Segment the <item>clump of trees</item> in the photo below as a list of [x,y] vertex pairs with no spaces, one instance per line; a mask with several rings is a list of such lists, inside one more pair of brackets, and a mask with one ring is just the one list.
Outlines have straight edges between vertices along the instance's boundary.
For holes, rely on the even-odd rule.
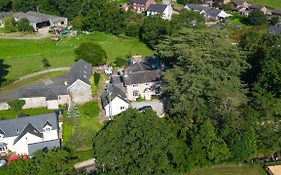
[[6,32],[14,32],[18,31],[23,32],[32,32],[34,31],[33,27],[29,25],[29,20],[25,18],[23,18],[16,22],[14,18],[9,16],[7,17],[5,17],[4,20],[5,27],[4,28]]
[[8,106],[9,105],[11,110],[17,111],[21,111],[23,106],[25,105],[25,100],[16,100],[8,102]]
[[258,10],[254,10],[251,12],[250,13],[247,19],[247,22],[251,25],[257,26],[267,24],[267,17],[262,11]]
[[97,65],[103,65],[105,64],[107,60],[107,56],[106,53],[102,47],[98,44],[92,42],[89,42],[85,43],[81,43],[79,47],[75,49],[75,53],[77,57],[77,61],[79,59],[83,59],[88,62],[96,66]]

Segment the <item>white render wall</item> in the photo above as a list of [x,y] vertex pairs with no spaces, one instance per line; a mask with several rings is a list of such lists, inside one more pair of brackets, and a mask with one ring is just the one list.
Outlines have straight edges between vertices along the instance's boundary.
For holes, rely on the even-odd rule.
[[0,110],[8,110],[10,108],[7,102],[2,102],[4,103],[0,103]]
[[32,108],[48,107],[47,106],[47,104],[46,97],[34,97],[30,98],[20,98],[20,100],[25,100],[25,106],[24,104],[23,109]]
[[155,90],[152,90],[152,88],[155,84],[154,82],[150,82],[148,83],[136,84],[138,85],[137,87],[133,87],[133,85],[128,85],[126,86],[127,92],[127,96],[128,100],[133,101],[137,100],[136,99],[136,97],[133,97],[133,91],[138,90],[140,95],[140,97],[144,98],[145,95],[144,92],[146,88],[150,88],[151,90],[151,95],[155,95]]
[[[118,97],[114,98],[111,102],[111,105],[107,104],[109,105],[105,106],[105,108],[104,108],[106,116],[110,116],[110,106],[111,108],[111,112],[112,116],[117,115],[126,110],[129,108],[129,104],[123,100]],[[124,107],[124,109],[121,109],[121,107]]]
[[59,105],[68,104],[70,100],[70,96],[68,95],[59,95],[58,98],[58,103]]
[[58,109],[59,107],[58,100],[48,100],[47,102],[46,100],[47,106],[47,108],[50,109]]

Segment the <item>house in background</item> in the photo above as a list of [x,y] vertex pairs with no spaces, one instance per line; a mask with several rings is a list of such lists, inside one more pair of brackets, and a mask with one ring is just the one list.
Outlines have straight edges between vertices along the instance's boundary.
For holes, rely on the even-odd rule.
[[147,12],[147,10],[151,4],[155,4],[155,1],[153,0],[132,0],[131,3],[131,7],[132,11],[139,13],[144,13],[146,10]]
[[148,15],[146,16],[160,15],[162,19],[171,20],[172,15],[173,11],[173,9],[171,5],[172,4],[165,5],[167,4],[151,4],[147,10],[146,14]]
[[268,10],[264,5],[258,4],[251,4],[249,7],[250,10],[259,10],[265,14],[267,14],[267,10]]
[[[16,12],[9,14],[11,13],[6,13],[5,12],[5,16],[3,18],[7,16],[11,16],[12,17],[17,21],[18,21],[21,19],[25,18],[29,20],[30,24],[34,29],[36,31],[42,28],[49,27],[56,27],[61,25],[65,25],[65,27],[68,23],[68,22],[67,18],[50,15],[32,11],[29,11],[25,13],[23,12]],[[0,16],[0,21],[1,19],[1,14]],[[4,13],[0,13],[3,15]]]
[[0,120],[0,154],[5,154],[9,151],[13,152],[17,154],[21,154],[32,155],[35,151],[46,148],[49,149],[60,147],[59,130],[58,116],[54,113],[49,113],[51,114],[47,114],[35,116],[24,116],[22,115],[15,119],[4,120]]
[[10,108],[7,102],[19,99],[25,101],[24,109],[29,108],[34,108],[45,107],[49,109],[58,109],[60,105],[69,104],[67,105],[76,104],[81,104],[86,102],[92,100],[92,90],[91,86],[90,79],[92,75],[92,65],[81,59],[70,68],[70,73],[58,76],[58,77],[42,81],[23,87],[21,87],[5,93],[0,93],[0,110],[6,110]]
[[184,8],[188,10],[192,10],[197,12],[201,14],[205,17],[207,21],[215,21],[215,22],[226,18],[231,16],[231,15],[222,10],[215,8],[207,7],[197,4],[187,4]]
[[234,5],[235,8],[249,8],[249,4],[244,0],[233,0],[230,2],[233,6]]

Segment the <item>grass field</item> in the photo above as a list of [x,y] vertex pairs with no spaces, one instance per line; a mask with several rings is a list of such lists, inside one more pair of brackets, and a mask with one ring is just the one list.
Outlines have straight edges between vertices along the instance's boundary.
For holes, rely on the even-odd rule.
[[202,168],[193,170],[191,173],[185,175],[266,175],[266,173],[262,167],[258,165],[252,166],[245,166],[234,165],[230,166],[220,166],[208,168]]
[[[30,116],[35,115],[44,114],[54,112],[53,110],[49,110],[45,108],[33,108],[29,109],[24,109],[20,112],[26,113],[25,114]],[[19,115],[20,111],[6,110],[4,111],[0,111],[0,119],[10,119],[15,118]]]
[[281,1],[279,0],[249,0],[246,2],[255,3],[263,4],[265,5],[272,8],[281,8]]
[[136,38],[123,38],[117,37],[113,35],[99,32],[94,33],[89,35],[79,35],[75,37],[68,38],[64,38],[60,41],[56,43],[50,40],[52,39],[30,40],[8,39],[0,39],[0,58],[3,58],[5,63],[10,65],[9,72],[7,76],[7,80],[15,80],[24,75],[32,73],[44,69],[41,61],[44,57],[48,59],[52,67],[58,67],[69,66],[73,64],[75,59],[74,49],[78,47],[80,43],[89,41],[99,43],[105,50],[107,54],[109,64],[115,61],[119,57],[124,58],[130,54],[138,54],[146,56],[154,54],[154,53]]

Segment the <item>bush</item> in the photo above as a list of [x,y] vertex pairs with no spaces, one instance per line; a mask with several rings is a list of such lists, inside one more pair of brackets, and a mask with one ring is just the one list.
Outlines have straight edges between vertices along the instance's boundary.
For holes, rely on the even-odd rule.
[[25,105],[25,100],[16,100],[8,102],[9,107],[10,105],[11,110],[17,111],[21,111],[23,106]]
[[267,18],[265,14],[259,10],[256,10],[252,11],[249,15],[247,19],[248,24],[256,26],[267,24]]
[[275,26],[276,25],[279,23],[279,17],[273,17],[271,20],[271,25]]
[[95,82],[95,77],[93,75],[90,77],[90,81],[92,90],[92,95],[95,95],[97,91],[96,85]]
[[85,43],[81,43],[79,47],[76,50],[75,48],[75,52],[77,56],[77,60],[79,59],[83,59],[88,62],[92,64],[97,66],[98,65],[103,65],[105,64],[107,60],[107,56],[106,53],[100,45],[95,43],[89,42]]
[[4,28],[6,32],[16,32],[17,31],[16,22],[14,18],[12,17],[8,17],[10,16],[6,17],[5,16],[4,21],[5,27]]
[[28,24],[30,23],[28,19],[27,18],[24,18],[20,19],[17,23],[17,27],[18,31],[25,32],[32,32],[33,31],[33,27],[32,27]]

